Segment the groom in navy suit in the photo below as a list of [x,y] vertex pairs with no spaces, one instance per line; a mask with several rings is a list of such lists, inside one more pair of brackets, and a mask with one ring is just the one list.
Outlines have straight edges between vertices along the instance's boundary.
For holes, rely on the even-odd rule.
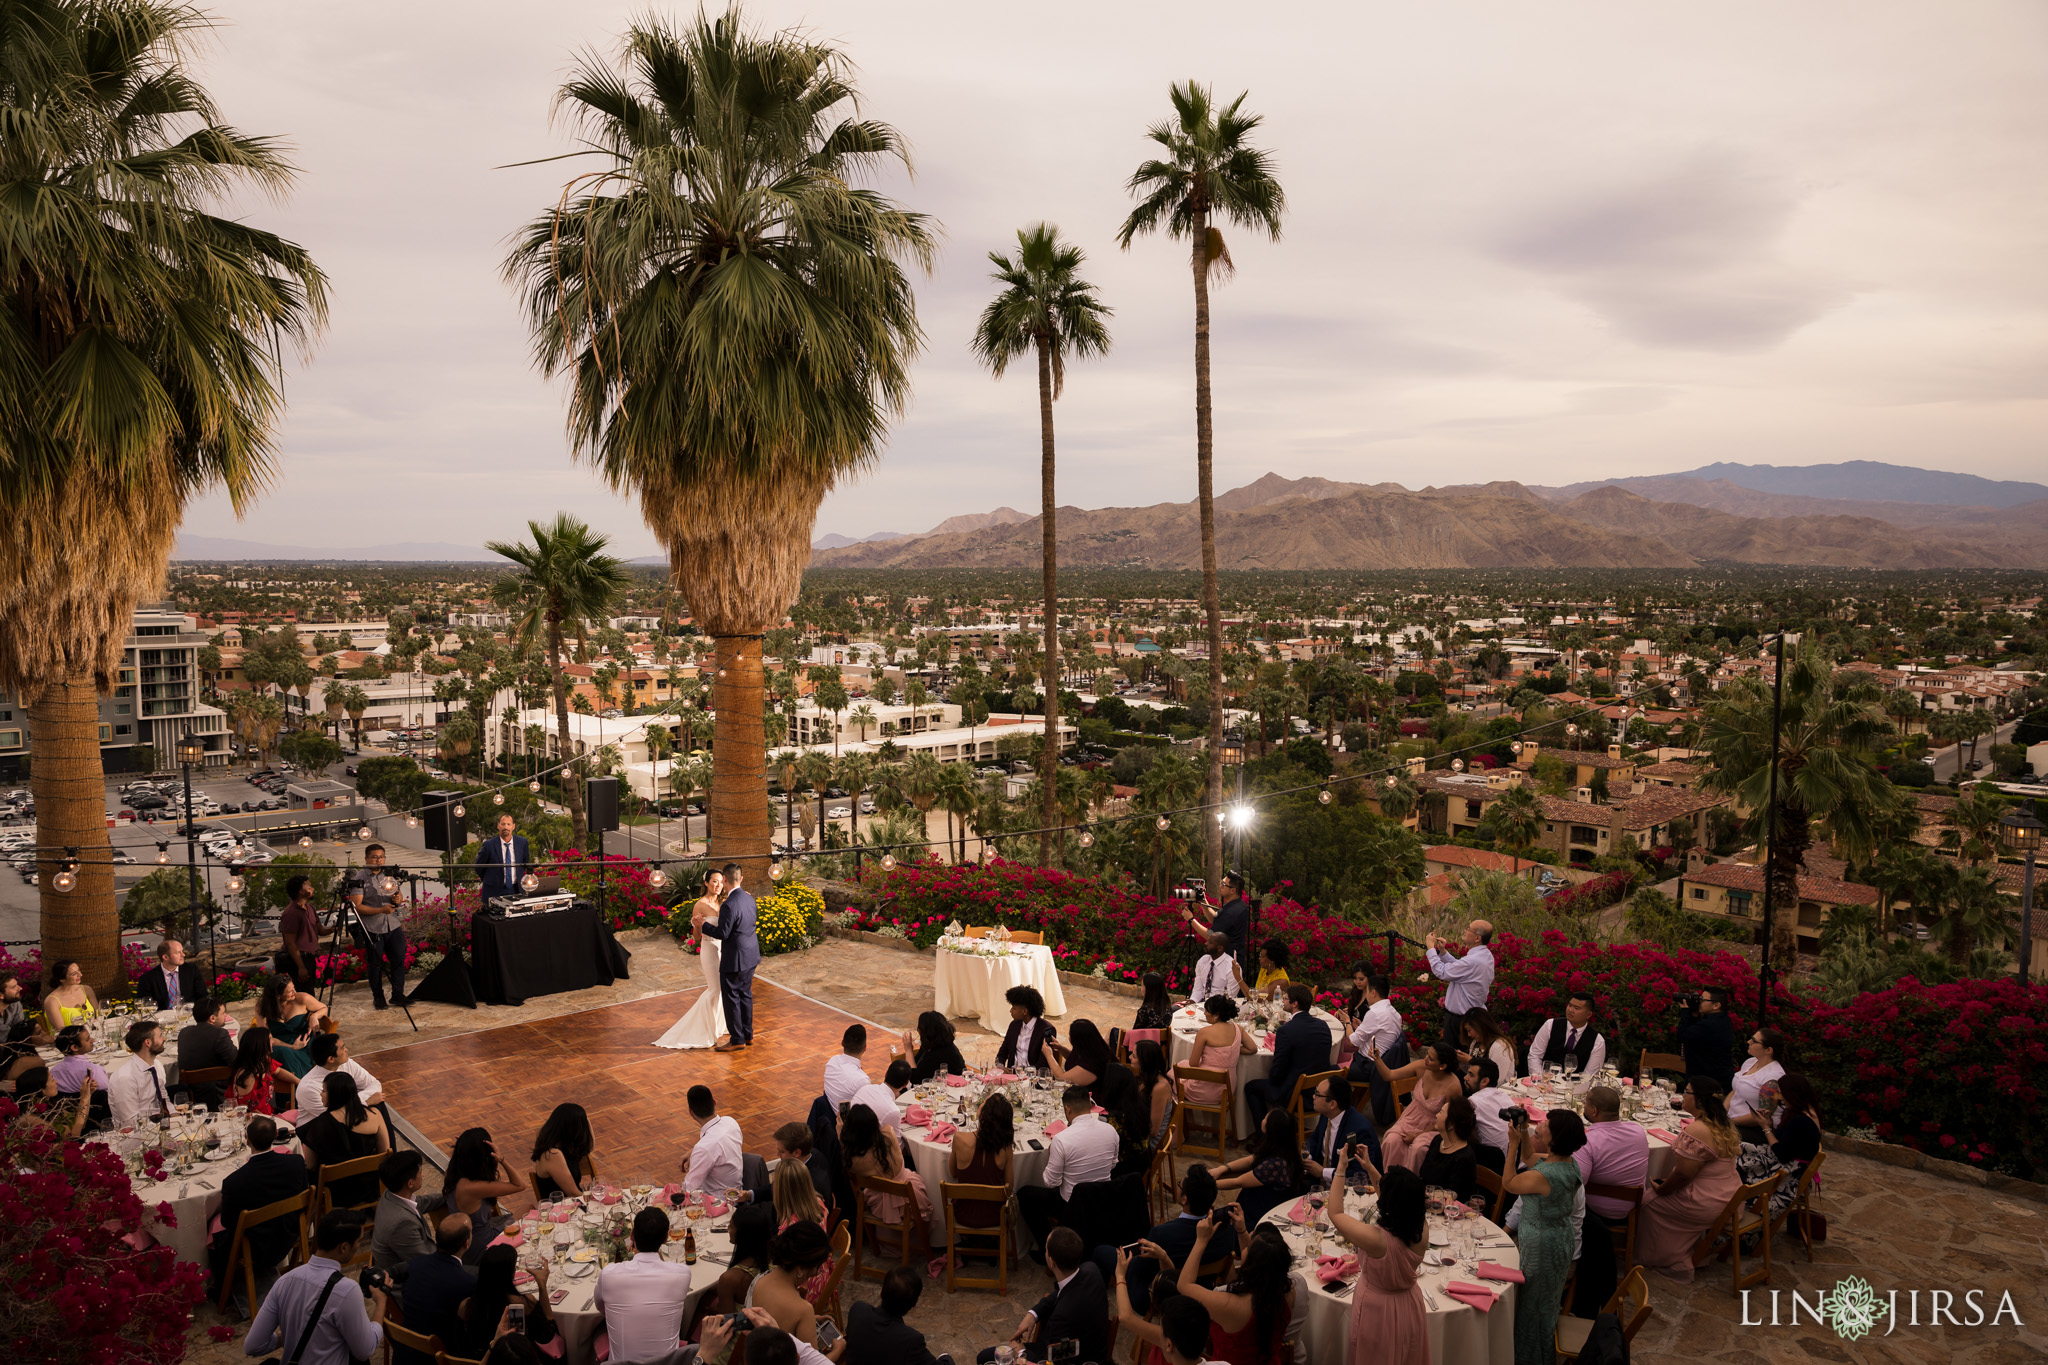
[[751,894],[742,888],[742,869],[730,861],[722,869],[727,889],[717,920],[705,924],[702,932],[721,941],[720,976],[721,999],[728,1030],[728,1041],[715,1046],[713,1051],[735,1051],[750,1046],[753,1036],[753,979],[760,957],[756,926],[756,903]]
[[513,817],[507,814],[498,817],[498,835],[480,841],[477,857],[483,902],[520,894],[520,881],[528,870],[529,846],[526,837],[515,835]]

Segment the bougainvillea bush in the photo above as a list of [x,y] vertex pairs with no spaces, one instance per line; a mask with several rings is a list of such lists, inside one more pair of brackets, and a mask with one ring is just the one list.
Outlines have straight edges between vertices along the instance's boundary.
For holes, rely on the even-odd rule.
[[[1841,1007],[1775,985],[1768,1021],[1792,1039],[1790,1066],[1814,1080],[1830,1127],[1875,1127],[1882,1138],[1952,1159],[2024,1175],[2048,1167],[2040,1109],[2048,1090],[2048,987],[2004,979],[1927,988],[1912,980]],[[865,876],[866,905],[848,912],[849,927],[897,932],[922,947],[932,945],[950,920],[1042,930],[1060,968],[1133,982],[1154,969],[1167,975],[1171,989],[1184,989],[1198,948],[1175,901],[1161,902],[1083,875],[997,861],[987,866],[906,863]],[[1679,997],[1714,985],[1727,991],[1735,1036],[1742,1039],[1759,1022],[1756,968],[1736,952],[1668,949],[1655,944],[1572,943],[1559,931],[1533,938],[1499,934],[1492,945],[1497,970],[1488,1005],[1504,1029],[1523,1046],[1574,990],[1591,992],[1610,1056],[1629,1073],[1643,1050],[1675,1051]],[[1358,964],[1390,976],[1392,997],[1417,1045],[1436,1039],[1443,992],[1417,946],[1396,941],[1391,962],[1384,933],[1283,898],[1261,909],[1257,936],[1282,939],[1292,948],[1291,977],[1318,985],[1324,1003],[1335,1003]]]
[[143,1227],[149,1214],[167,1223],[173,1218],[168,1204],[146,1211],[117,1155],[104,1144],[59,1141],[46,1125],[18,1121],[19,1111],[11,1099],[0,1097],[0,1300],[1,1352],[8,1360],[59,1365],[124,1365],[182,1360],[192,1311],[205,1296],[200,1267],[180,1262],[171,1248],[150,1243],[137,1249],[124,1236]]

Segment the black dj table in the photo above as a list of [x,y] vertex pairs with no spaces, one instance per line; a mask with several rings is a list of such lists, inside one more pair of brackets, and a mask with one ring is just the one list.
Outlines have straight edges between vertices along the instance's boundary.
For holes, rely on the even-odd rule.
[[515,917],[498,918],[479,914],[472,918],[472,965],[479,996],[485,1003],[517,1006],[528,998],[608,984],[628,976],[628,954],[591,904],[582,902],[560,910]]

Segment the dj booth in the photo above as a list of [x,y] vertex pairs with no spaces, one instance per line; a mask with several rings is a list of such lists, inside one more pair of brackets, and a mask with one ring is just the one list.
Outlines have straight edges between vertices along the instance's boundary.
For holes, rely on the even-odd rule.
[[500,902],[471,918],[471,965],[478,995],[484,1003],[517,1006],[529,998],[603,985],[628,976],[628,954],[591,903],[564,896]]

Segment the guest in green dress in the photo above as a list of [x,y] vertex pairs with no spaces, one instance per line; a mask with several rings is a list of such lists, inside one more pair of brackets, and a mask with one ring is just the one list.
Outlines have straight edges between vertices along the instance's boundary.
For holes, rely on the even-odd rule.
[[313,1026],[326,1009],[315,996],[297,990],[288,974],[279,973],[272,976],[260,997],[252,1024],[270,1031],[273,1056],[296,1077],[303,1078],[313,1066],[308,1043]]
[[1509,1168],[1518,1172],[1505,1182],[1505,1189],[1520,1197],[1522,1213],[1519,1234],[1520,1268],[1525,1278],[1517,1296],[1515,1316],[1515,1365],[1553,1365],[1554,1337],[1563,1288],[1574,1262],[1573,1212],[1582,1177],[1573,1155],[1586,1141],[1582,1119],[1570,1110],[1552,1109],[1536,1124],[1516,1123],[1510,1136]]

